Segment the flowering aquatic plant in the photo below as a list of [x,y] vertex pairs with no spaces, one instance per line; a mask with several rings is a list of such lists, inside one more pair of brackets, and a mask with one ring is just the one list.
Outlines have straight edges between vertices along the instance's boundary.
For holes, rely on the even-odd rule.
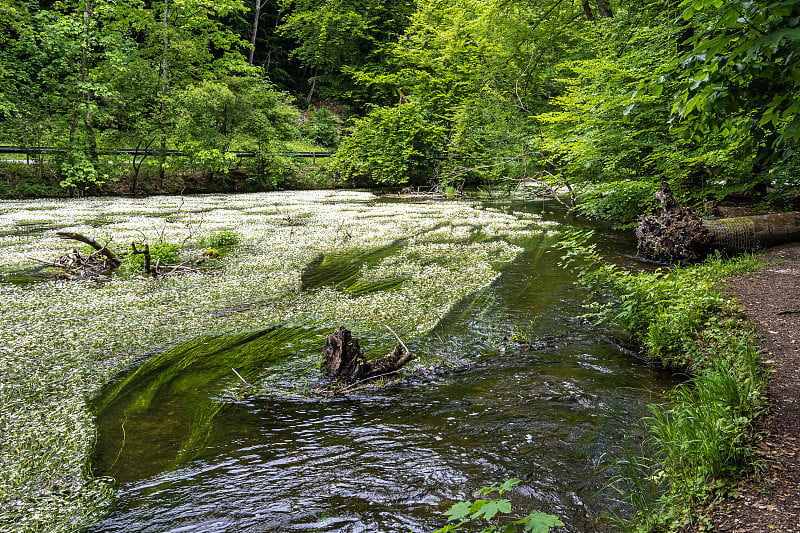
[[[218,259],[221,274],[139,279],[121,276],[104,285],[49,280],[25,285],[0,284],[0,410],[0,432],[4,441],[0,453],[0,525],[12,523],[31,529],[41,526],[71,528],[91,522],[93,514],[109,502],[108,484],[92,479],[87,467],[95,430],[87,402],[108,379],[137,358],[169,343],[207,333],[246,331],[289,321],[314,325],[356,324],[360,332],[379,335],[387,324],[409,340],[428,332],[456,301],[493,281],[503,264],[513,260],[522,248],[513,243],[548,230],[547,224],[531,214],[510,214],[465,202],[400,203],[382,202],[366,191],[317,191],[134,199],[106,198],[102,199],[0,201],[0,275],[31,266],[31,256],[51,260],[62,254],[66,245],[55,233],[60,230],[91,234],[97,241],[125,248],[132,241],[182,243],[182,253],[202,255],[208,236],[229,232],[237,236],[235,250]],[[325,283],[302,291],[302,271],[322,254],[377,250],[399,241],[395,248],[367,263],[354,265],[353,291]]]

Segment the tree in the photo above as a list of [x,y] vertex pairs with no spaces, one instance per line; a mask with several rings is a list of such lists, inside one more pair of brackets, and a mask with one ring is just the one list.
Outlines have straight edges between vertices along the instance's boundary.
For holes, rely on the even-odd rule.
[[677,59],[658,80],[663,85],[674,83],[677,97],[673,109],[684,135],[699,137],[715,132],[748,138],[752,150],[756,155],[753,172],[758,173],[778,156],[791,157],[800,139],[800,101],[795,96],[800,89],[800,0],[788,0],[783,2],[734,0],[723,2],[719,0],[687,0],[682,3],[684,20],[694,22],[694,35],[686,42],[692,50]]
[[380,65],[383,61],[383,45],[392,42],[402,34],[416,5],[412,0],[389,2],[381,0],[281,0],[287,14],[279,29],[281,34],[291,37],[296,44],[291,54],[312,70],[308,79],[310,86],[305,99],[310,103],[319,85],[324,84],[323,89],[334,96],[351,96],[352,83],[347,74],[348,70],[361,68],[368,64]]
[[[548,67],[570,53],[581,53],[582,31],[586,25],[581,8],[563,0],[543,2],[523,2],[464,0],[446,3],[425,0],[420,2],[402,38],[385,46],[386,63],[379,65],[370,64],[358,69],[349,69],[357,83],[379,97],[379,102],[393,110],[399,120],[413,110],[415,133],[439,131],[435,136],[421,135],[429,141],[437,140],[439,146],[428,146],[425,151],[432,156],[452,155],[452,160],[444,163],[441,176],[448,180],[456,176],[460,180],[499,179],[525,169],[517,156],[525,152],[537,125],[526,118],[545,105],[553,87],[548,78]],[[353,141],[344,139],[340,160],[347,155],[368,158],[351,162],[349,169],[403,169],[406,165],[406,157],[391,165],[391,154],[404,154],[403,150],[351,151]],[[377,124],[386,124],[390,114],[383,108],[373,110],[366,119],[355,124],[352,135],[361,142],[370,139],[370,133],[361,134],[360,127],[374,134]],[[400,146],[414,136],[405,128],[394,130],[377,128],[390,138],[402,135],[408,139],[384,139],[380,142]],[[466,171],[465,163],[473,168],[482,167],[484,172]],[[496,160],[509,158],[509,165],[495,165]],[[413,182],[422,176],[418,171],[408,178]],[[433,178],[431,168],[424,182]]]

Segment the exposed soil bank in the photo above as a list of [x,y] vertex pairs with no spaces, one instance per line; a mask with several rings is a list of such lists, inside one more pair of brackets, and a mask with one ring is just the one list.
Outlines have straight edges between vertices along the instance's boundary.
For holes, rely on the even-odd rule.
[[800,532],[800,399],[797,394],[800,383],[800,242],[768,249],[764,254],[770,264],[763,272],[730,280],[729,289],[741,302],[744,313],[762,337],[762,356],[765,364],[772,368],[768,390],[770,409],[765,426],[766,436],[757,451],[766,463],[760,479],[751,479],[742,483],[734,500],[723,505],[712,517],[715,531],[739,533],[773,531],[792,533]]

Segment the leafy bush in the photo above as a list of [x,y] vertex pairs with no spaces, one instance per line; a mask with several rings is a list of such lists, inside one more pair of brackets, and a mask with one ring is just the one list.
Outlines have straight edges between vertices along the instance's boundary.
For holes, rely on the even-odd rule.
[[778,208],[788,210],[800,208],[800,158],[797,154],[793,154],[793,156],[783,160],[770,169],[765,174],[764,179],[770,183],[775,190],[767,194],[765,200],[768,204]]
[[625,223],[635,220],[638,216],[650,213],[659,207],[654,195],[658,187],[654,182],[646,181],[615,181],[590,185],[579,194],[577,200],[580,211],[584,214],[593,218],[612,220]]
[[[149,251],[151,259],[151,264],[155,265],[157,262],[161,264],[174,264],[179,262],[180,258],[180,247],[176,244],[159,241],[149,245]],[[144,255],[129,253],[125,258],[123,265],[123,269],[130,273],[141,273],[144,269]]]
[[302,125],[301,133],[306,139],[323,147],[333,149],[337,147],[339,143],[338,132],[339,125],[334,115],[327,108],[321,108],[310,114],[309,120]]
[[432,178],[436,155],[440,152],[445,139],[444,128],[436,123],[420,105],[410,102],[391,108],[377,108],[363,118],[356,121],[350,132],[350,136],[344,139],[335,157],[335,163],[339,173],[345,179],[360,179],[374,184],[397,185],[412,183],[425,183]]
[[521,480],[517,478],[513,478],[500,485],[494,484],[488,487],[484,487],[479,490],[480,496],[488,496],[496,492],[498,497],[494,499],[481,498],[474,501],[464,501],[454,504],[445,514],[451,523],[433,532],[438,533],[477,532],[482,533],[513,533],[519,531],[519,527],[523,526],[523,531],[533,533],[548,533],[550,528],[565,525],[556,516],[536,511],[532,511],[527,517],[522,518],[512,515],[512,506],[509,500],[503,498],[503,494],[513,489]]
[[233,246],[239,243],[241,239],[241,234],[233,230],[225,229],[213,233],[208,236],[201,239],[201,244],[203,247],[214,248],[218,248],[228,246]]

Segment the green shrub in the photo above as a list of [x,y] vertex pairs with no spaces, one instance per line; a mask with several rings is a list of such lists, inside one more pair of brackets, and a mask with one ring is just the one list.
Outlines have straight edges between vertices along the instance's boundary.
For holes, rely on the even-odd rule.
[[399,185],[410,183],[420,184],[429,182],[433,176],[437,155],[441,152],[445,139],[445,131],[423,107],[410,101],[391,108],[376,108],[365,117],[356,121],[348,136],[343,141],[334,159],[339,175],[346,180],[358,180],[368,184]]
[[622,223],[627,223],[635,220],[638,216],[655,211],[659,207],[654,194],[659,185],[648,181],[615,181],[590,185],[577,196],[578,209],[585,215],[594,218],[618,221]]
[[326,148],[335,149],[339,143],[339,133],[338,135],[339,124],[334,115],[327,108],[320,108],[310,114],[308,121],[304,123],[301,129],[302,136],[307,140]]
[[480,498],[473,501],[464,501],[454,504],[445,514],[449,523],[433,533],[443,533],[473,532],[484,533],[516,533],[521,526],[525,532],[536,533],[548,533],[551,527],[556,527],[565,525],[556,516],[533,510],[528,516],[521,518],[511,514],[512,510],[511,502],[502,496],[522,480],[513,478],[500,485],[494,484],[488,487],[484,487],[478,492],[482,496],[487,496],[496,493],[498,498],[490,499]]
[[[162,264],[175,264],[179,262],[180,258],[180,249],[178,245],[159,241],[149,245],[149,251],[151,259],[151,265]],[[123,270],[129,273],[141,273],[144,269],[144,254],[139,254],[129,253],[125,258],[123,264]],[[145,245],[137,245],[137,249],[142,249]]]
[[233,246],[239,243],[241,239],[241,234],[233,230],[225,229],[213,233],[208,236],[201,239],[201,247],[218,248],[229,246]]

